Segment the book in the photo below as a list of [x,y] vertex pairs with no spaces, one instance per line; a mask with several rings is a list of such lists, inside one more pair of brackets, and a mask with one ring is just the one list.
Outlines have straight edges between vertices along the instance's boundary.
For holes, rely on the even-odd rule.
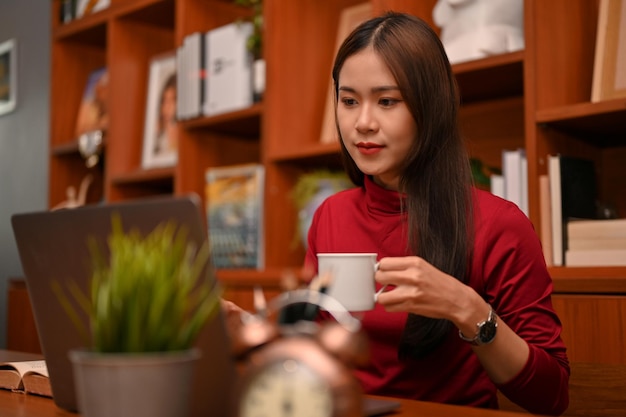
[[592,219],[596,217],[596,180],[594,162],[588,159],[557,155],[549,155],[548,160],[548,171],[550,187],[550,199],[552,219],[553,255],[553,265],[558,266],[564,265],[564,254],[567,249],[567,229],[563,226],[571,218]]
[[253,32],[253,24],[249,22],[236,22],[210,30],[206,34],[205,51],[206,59],[206,73],[205,94],[206,98],[204,112],[205,116],[212,116],[249,107],[253,104],[252,69],[253,56],[246,46],[247,39]]
[[490,177],[490,189],[491,193],[499,197],[504,198],[505,198],[504,189],[504,178],[502,175],[498,174],[492,174]]
[[569,249],[565,252],[565,266],[626,266],[626,249],[581,249],[577,250]]
[[209,168],[206,172],[206,198],[208,233],[212,262],[215,268],[249,268],[264,269],[264,230],[263,226],[264,186],[264,167],[260,164],[243,164],[239,165]]
[[567,224],[567,249],[577,250],[586,249],[626,249],[626,219],[599,219],[595,220],[570,220]]
[[27,361],[0,362],[0,388],[44,396],[52,397],[52,391],[46,364],[44,360],[33,360]]
[[502,160],[504,183],[504,195],[506,199],[514,203],[528,216],[528,186],[527,163],[526,155],[524,149],[517,149],[515,150],[503,150],[502,155]]
[[92,13],[106,9],[110,6],[110,0],[76,0],[75,3],[76,4],[75,15],[77,18],[85,16]]
[[568,238],[568,250],[581,250],[594,249],[598,250],[611,249],[626,249],[626,238]]
[[545,261],[547,266],[553,266],[553,251],[552,222],[550,198],[549,178],[548,175],[540,175],[539,180],[540,219],[540,237]]
[[567,222],[567,234],[570,239],[586,238],[607,239],[612,239],[617,238],[626,239],[626,218],[620,218],[618,219],[595,219],[589,220],[573,219]]
[[202,107],[205,101],[204,95],[206,92],[205,85],[205,54],[206,48],[204,44],[206,37],[204,33],[198,32],[194,32],[184,38],[182,46],[177,49],[177,73],[181,75],[177,78],[178,86],[178,97],[177,116],[179,120],[197,117],[202,114]]

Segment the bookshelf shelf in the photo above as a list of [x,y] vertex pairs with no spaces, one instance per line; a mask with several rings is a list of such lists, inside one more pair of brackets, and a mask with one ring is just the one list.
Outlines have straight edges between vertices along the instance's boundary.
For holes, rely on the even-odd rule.
[[55,21],[53,24],[53,39],[55,42],[68,41],[78,42],[86,44],[103,45],[106,43],[107,21],[111,14],[108,10],[102,12],[87,16],[83,19],[78,19],[62,25]]
[[112,176],[111,181],[117,185],[162,182],[166,181],[172,183],[175,174],[173,167],[167,167],[165,168],[158,168],[147,170],[140,169],[129,173]]
[[456,76],[464,104],[506,97],[523,95],[523,79],[524,51],[515,52],[454,65],[453,70]]
[[194,119],[181,121],[180,123],[183,128],[188,130],[199,129],[209,129],[226,133],[244,136],[258,136],[261,129],[261,121],[263,113],[263,103],[257,103],[249,108],[210,117],[202,117]]
[[594,103],[588,102],[569,105],[538,111],[536,117],[538,123],[566,131],[576,135],[583,135],[597,141],[600,146],[624,146],[626,135],[626,99],[615,99]]
[[282,152],[277,151],[268,157],[274,161],[279,162],[296,161],[300,162],[309,159],[330,158],[336,156],[341,146],[337,143],[316,143],[303,146],[296,150],[287,149],[286,151]]

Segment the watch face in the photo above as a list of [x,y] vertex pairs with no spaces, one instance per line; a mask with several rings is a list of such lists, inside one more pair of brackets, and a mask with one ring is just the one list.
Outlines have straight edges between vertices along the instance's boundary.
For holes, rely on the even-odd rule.
[[482,344],[490,343],[494,339],[496,334],[497,324],[495,321],[487,321],[480,327],[479,334],[479,339]]
[[270,363],[256,374],[249,382],[240,399],[240,417],[331,417],[333,410],[333,399],[331,390],[326,382],[305,364],[293,359],[286,359]]

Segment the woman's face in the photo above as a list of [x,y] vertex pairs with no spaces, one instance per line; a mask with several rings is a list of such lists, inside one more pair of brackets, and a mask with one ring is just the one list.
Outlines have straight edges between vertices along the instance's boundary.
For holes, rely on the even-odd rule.
[[163,101],[161,105],[161,115],[165,123],[171,123],[175,121],[176,117],[176,91],[175,87],[168,87],[163,94]]
[[417,125],[403,99],[396,81],[385,63],[372,48],[366,48],[346,60],[339,74],[339,91],[337,109],[337,117],[343,143],[358,167],[366,175],[372,175],[376,183],[391,189],[398,189],[401,166],[417,133]]

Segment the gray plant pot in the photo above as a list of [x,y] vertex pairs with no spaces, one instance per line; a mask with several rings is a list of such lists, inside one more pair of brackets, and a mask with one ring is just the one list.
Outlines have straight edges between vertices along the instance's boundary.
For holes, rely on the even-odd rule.
[[79,410],[84,417],[180,417],[188,415],[194,364],[200,357],[200,351],[194,348],[187,351],[138,354],[106,354],[80,350],[69,351],[69,357],[72,362]]

